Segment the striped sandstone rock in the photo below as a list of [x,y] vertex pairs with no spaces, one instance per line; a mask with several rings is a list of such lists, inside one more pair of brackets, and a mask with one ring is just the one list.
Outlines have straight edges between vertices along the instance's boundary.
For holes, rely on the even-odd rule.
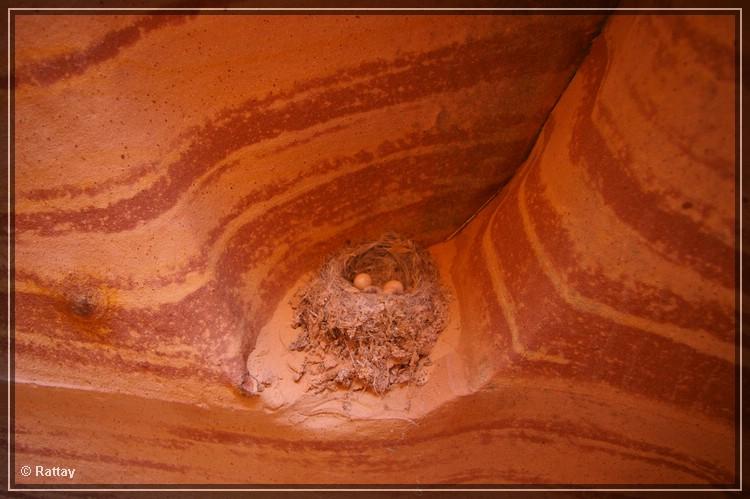
[[[16,463],[75,466],[78,483],[730,483],[735,479],[734,118],[734,20],[719,16],[613,16],[590,47],[604,20],[601,16],[23,16],[15,17],[15,273]],[[346,241],[371,238],[390,228],[430,246],[452,291],[455,329],[431,380],[402,417],[352,417],[297,402],[275,408],[238,390],[263,329],[288,306],[285,299],[303,277]],[[484,206],[456,237],[443,242]]]

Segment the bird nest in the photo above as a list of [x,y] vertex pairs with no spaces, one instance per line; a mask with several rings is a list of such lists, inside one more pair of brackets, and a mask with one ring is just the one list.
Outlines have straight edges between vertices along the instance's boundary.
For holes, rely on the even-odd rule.
[[[447,315],[446,296],[439,280],[438,272],[428,253],[410,241],[393,234],[386,234],[377,241],[345,250],[329,259],[315,278],[295,296],[292,305],[295,311],[293,327],[302,329],[289,349],[306,352],[304,363],[296,372],[295,382],[309,373],[309,389],[318,392],[340,388],[359,390],[369,389],[381,395],[395,385],[413,383],[420,385],[426,382],[426,367],[430,364],[429,353],[446,323]],[[360,289],[354,285],[355,277],[368,274],[367,287],[356,279]],[[388,287],[398,280],[404,290]]]

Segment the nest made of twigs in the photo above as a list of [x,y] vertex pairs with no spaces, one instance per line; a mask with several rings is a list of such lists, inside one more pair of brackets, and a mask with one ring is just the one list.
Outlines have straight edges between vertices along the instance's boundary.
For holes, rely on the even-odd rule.
[[[425,368],[429,363],[429,353],[447,320],[446,295],[439,281],[439,275],[428,253],[410,241],[390,232],[374,242],[345,250],[329,259],[315,278],[297,294],[292,304],[295,311],[293,327],[302,329],[289,349],[307,352],[304,363],[297,371],[296,382],[306,373],[310,373],[310,389],[318,392],[339,387],[353,389],[369,389],[379,394],[386,392],[394,385],[412,382],[423,384],[426,380]],[[379,289],[386,281],[400,280],[404,287],[403,294],[386,294]],[[364,272],[372,277],[372,287],[360,291],[352,283],[354,276]]]

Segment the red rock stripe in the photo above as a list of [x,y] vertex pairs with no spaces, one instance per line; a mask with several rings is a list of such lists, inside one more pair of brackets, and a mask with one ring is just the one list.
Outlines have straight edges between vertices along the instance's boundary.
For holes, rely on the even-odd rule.
[[36,456],[43,459],[57,458],[69,462],[77,462],[81,461],[95,463],[102,463],[117,464],[131,470],[134,467],[156,469],[166,471],[185,473],[189,473],[191,469],[189,466],[152,461],[147,459],[124,459],[111,454],[95,454],[66,450],[61,448],[37,447],[26,445],[17,442],[14,447],[17,458],[24,455]]
[[123,49],[136,43],[144,35],[151,31],[164,27],[178,25],[183,23],[192,16],[159,14],[145,17],[124,28],[107,33],[104,37],[82,51],[76,52],[71,52],[40,61],[32,62],[17,68],[13,79],[16,87],[25,85],[48,86],[61,80],[85,73],[90,68],[108,60],[115,58]]
[[158,170],[160,162],[156,161],[145,164],[139,165],[128,170],[126,174],[105,180],[92,185],[68,185],[52,188],[39,188],[23,192],[16,193],[17,197],[34,201],[44,201],[63,197],[94,196],[113,189],[118,186],[128,185],[134,183],[139,179],[149,173]]
[[[483,324],[494,324],[493,337],[498,352],[508,352],[512,360],[528,371],[550,377],[609,384],[625,391],[688,406],[692,409],[724,418],[732,418],[734,413],[734,367],[719,359],[701,354],[684,345],[676,344],[670,340],[611,322],[608,318],[579,311],[558,296],[558,292],[535,259],[522,225],[516,201],[518,182],[513,182],[500,203],[494,225],[492,238],[498,246],[505,241],[515,241],[511,250],[506,246],[496,248],[496,255],[502,259],[497,262],[516,308],[521,343],[531,352],[543,350],[548,354],[561,356],[570,362],[566,365],[537,362],[522,362],[523,357],[514,353],[510,347],[511,333],[499,303],[482,294],[474,296],[472,290],[494,289],[481,255],[476,249],[461,249],[459,254],[470,255],[460,262],[459,269],[471,268],[472,272],[455,272],[456,283],[469,294],[462,296],[463,308],[476,299],[483,304],[481,315],[474,312],[461,313],[465,328],[481,330]],[[555,244],[555,230],[543,240],[545,244]],[[562,268],[568,268],[572,263],[563,261]],[[470,247],[476,248],[477,242],[473,240]]]
[[[730,419],[734,413],[734,366],[722,360],[700,353],[685,345],[675,343],[668,339],[615,323],[605,316],[594,315],[574,308],[559,296],[557,290],[535,258],[523,226],[516,202],[509,202],[499,211],[493,226],[486,229],[493,231],[493,241],[515,240],[513,252],[497,250],[497,254],[502,256],[498,264],[514,303],[521,312],[515,317],[522,332],[521,341],[529,350],[536,351],[543,347],[549,353],[563,356],[571,362],[567,365],[552,365],[538,366],[533,362],[523,365],[530,371],[542,370],[546,375],[569,377],[616,386],[626,391],[690,406],[706,398],[699,410]],[[499,304],[490,302],[488,306],[493,315],[491,323],[504,323],[505,319]],[[545,244],[556,243],[556,229],[545,233]],[[711,385],[707,393],[696,392],[694,386]],[[519,183],[515,183],[508,194],[514,201]],[[559,262],[563,269],[569,267],[575,260]],[[538,197],[528,202],[539,210]],[[706,380],[706,370],[715,373],[715,377]],[[544,311],[543,316],[527,311]],[[555,245],[554,253],[564,246]],[[535,214],[535,223],[540,223]]]
[[[585,296],[595,297],[598,302],[607,303],[621,311],[690,329],[702,329],[719,339],[732,343],[736,334],[734,318],[725,307],[707,297],[706,300],[688,301],[664,288],[658,288],[641,283],[637,283],[637,289],[631,290],[619,282],[608,279],[600,274],[580,270],[577,265],[578,260],[573,249],[573,243],[564,230],[562,217],[548,199],[543,195],[544,187],[537,168],[531,168],[525,179],[525,190],[529,205],[533,205],[534,210],[531,216],[534,225],[540,234],[544,234],[544,244],[555,250],[547,252],[557,269],[571,269],[566,272],[569,282],[574,283],[577,291]],[[646,209],[641,206],[640,211],[642,217]],[[732,258],[723,259],[728,263],[732,263]],[[731,275],[731,269],[725,269],[726,273]],[[700,239],[701,235],[695,235],[695,239]],[[672,309],[666,308],[667,303]]]
[[[222,135],[230,132],[242,139],[243,135],[237,131],[246,131],[246,129],[233,129],[232,127],[261,118],[267,119],[263,111],[272,108],[276,108],[275,118],[290,118],[292,110],[278,110],[280,103],[294,99],[297,95],[312,91],[321,92],[326,88],[384,75],[395,72],[402,72],[410,68],[412,72],[419,71],[420,65],[427,64],[430,57],[439,60],[444,57],[449,49],[442,48],[420,56],[407,56],[388,62],[381,61],[364,63],[353,68],[347,68],[327,77],[315,78],[296,84],[291,90],[272,94],[265,98],[247,100],[240,109],[224,111],[215,119],[215,123],[225,123],[217,131],[217,124],[210,124],[203,128],[190,129],[181,134],[179,141],[187,141],[199,137],[203,137],[212,132],[214,136],[200,149],[189,149],[188,154],[198,155],[216,148],[215,142],[222,139]],[[69,195],[88,194],[104,192],[112,186],[110,184],[100,186],[88,186],[84,192],[79,186],[74,185],[49,189],[36,189],[23,194],[31,199],[42,200]],[[260,137],[255,133],[247,137],[247,142],[236,141],[233,148],[223,150],[228,154],[237,148],[276,136],[283,130],[274,131],[270,125],[277,125],[277,121],[272,121],[268,126],[261,122],[267,129],[264,136]],[[114,185],[127,184],[135,180],[130,176],[114,181]],[[206,169],[213,166],[209,163],[207,167],[195,171],[194,178],[202,175]],[[160,167],[154,163],[150,169],[140,172],[139,176]],[[314,125],[314,122],[306,122],[304,127],[294,128],[294,131]],[[209,157],[218,161],[223,157],[213,154]],[[326,102],[326,95],[313,100]],[[242,116],[248,113],[259,113],[254,116]],[[306,100],[301,104],[302,108],[308,105]],[[253,126],[252,130],[258,133],[257,126]],[[294,108],[301,107],[299,103]]]
[[[211,370],[199,367],[180,368],[161,363],[156,363],[144,360],[136,361],[125,359],[119,355],[109,355],[90,349],[82,350],[74,347],[66,348],[50,348],[31,342],[17,340],[15,344],[15,351],[30,358],[37,358],[47,363],[53,359],[59,365],[75,368],[85,366],[109,365],[115,370],[123,373],[134,372],[143,372],[171,380],[199,378],[207,382],[227,383],[226,378]],[[132,351],[142,352],[141,348]]]
[[[696,63],[709,67],[713,75],[719,80],[734,80],[736,68],[734,62],[735,53],[727,49],[727,45],[720,40],[706,34],[696,29],[688,21],[689,17],[678,15],[672,16],[665,16],[658,20],[671,32],[669,42],[685,43],[689,45],[695,56]],[[736,45],[737,40],[736,33],[731,33],[730,46]],[[647,18],[647,22],[654,28],[658,28],[654,18]]]
[[[606,43],[600,43],[593,48],[590,57],[592,70],[582,74],[586,90],[584,100],[577,114],[570,143],[570,154],[574,161],[582,165],[597,185],[602,197],[621,220],[633,228],[652,243],[652,249],[668,260],[685,265],[689,265],[709,279],[717,281],[729,289],[734,288],[734,275],[733,268],[734,248],[726,244],[713,235],[705,232],[701,226],[685,215],[659,209],[660,195],[643,190],[629,170],[633,162],[626,150],[617,155],[610,151],[601,133],[591,120],[596,98],[605,73],[607,58]],[[599,105],[596,110],[614,128],[618,127],[617,122],[605,106]],[[644,216],[644,206],[648,207],[649,216]],[[717,262],[727,262],[728,265],[721,265]]]
[[[508,176],[528,145],[527,141],[505,142],[485,139],[486,135],[492,132],[492,127],[518,118],[513,116],[500,115],[482,127],[445,133],[425,133],[408,135],[397,143],[384,142],[374,148],[376,152],[362,151],[352,156],[337,157],[316,163],[300,175],[286,180],[267,184],[245,196],[228,214],[216,220],[216,227],[210,231],[206,240],[199,248],[199,252],[181,269],[169,275],[136,284],[102,276],[96,284],[125,289],[133,289],[139,286],[162,286],[172,282],[179,282],[188,272],[206,271],[209,255],[219,238],[227,229],[228,225],[250,207],[269,200],[285,191],[302,180],[345,168],[368,166],[367,171],[335,181],[331,186],[322,188],[326,190],[325,195],[335,195],[336,191],[357,191],[359,195],[367,195],[368,183],[387,184],[387,177],[384,172],[399,176],[405,166],[416,172],[432,169],[437,165],[445,165],[440,171],[442,177],[433,177],[437,180],[450,176],[457,178],[463,165],[477,163],[488,155],[502,151],[508,151],[503,160],[495,168],[494,176],[498,179],[486,189],[488,194],[500,186],[503,179],[503,171]],[[46,288],[54,288],[58,283],[41,278],[28,270],[18,270],[17,279],[35,283]],[[220,180],[222,173],[229,169],[242,166],[239,162],[232,162],[222,166],[203,180],[202,185],[206,187]],[[408,160],[387,158],[392,154],[443,144],[441,151],[424,153],[413,152]],[[407,179],[407,184],[414,190],[426,188],[419,176],[415,175]],[[324,223],[329,216],[319,212],[313,223]],[[310,193],[302,198],[301,203],[311,203]],[[471,146],[462,146],[462,141],[470,142]],[[453,189],[444,184],[441,189]],[[477,183],[480,178],[476,177],[472,180]]]
[[[645,93],[635,84],[632,84],[627,87],[628,96],[639,105],[634,106],[642,116],[649,121],[654,121],[659,125],[660,133],[668,137],[671,145],[679,149],[681,153],[695,162],[702,164],[714,172],[719,176],[726,180],[734,181],[735,177],[735,165],[730,161],[715,157],[712,151],[704,151],[704,155],[699,153],[690,147],[691,141],[690,137],[684,137],[673,130],[667,125],[663,125],[655,121],[657,117],[655,109],[656,102]],[[613,111],[600,103],[605,114],[603,115],[611,118],[607,121],[612,122]],[[727,117],[728,120],[732,120],[732,117]]]
[[[202,138],[190,147],[177,162],[168,167],[168,175],[159,179],[153,186],[129,199],[116,202],[105,208],[92,208],[71,212],[40,212],[17,215],[17,229],[20,234],[31,229],[45,236],[73,231],[115,232],[132,228],[140,222],[153,218],[173,205],[186,188],[211,165],[215,164],[232,152],[244,146],[277,136],[284,131],[296,131],[343,116],[414,101],[438,93],[458,90],[475,85],[478,81],[500,79],[528,72],[528,64],[519,54],[532,52],[532,56],[544,60],[544,34],[540,34],[540,44],[535,47],[515,45],[505,37],[498,37],[434,51],[415,57],[406,69],[399,69],[403,61],[393,64],[395,72],[373,75],[369,81],[353,84],[341,89],[336,88],[324,90],[314,97],[288,103],[280,108],[271,108],[254,100],[226,113],[196,134]],[[532,67],[534,74],[564,70],[556,59],[547,66]],[[500,56],[512,66],[500,69],[492,63]],[[581,47],[576,47],[568,59],[574,59]],[[466,60],[474,63],[467,69]]]
[[[500,419],[444,430],[434,433],[430,432],[410,435],[403,441],[389,439],[347,440],[338,439],[333,441],[307,439],[287,440],[220,430],[206,431],[184,426],[172,426],[168,432],[178,438],[191,441],[248,446],[266,446],[279,449],[286,449],[291,452],[319,451],[349,454],[365,448],[391,448],[412,447],[420,444],[433,443],[437,440],[450,440],[464,435],[482,432],[502,432],[494,438],[510,438],[548,445],[553,439],[574,439],[574,445],[583,450],[593,450],[643,461],[686,472],[702,480],[732,482],[732,475],[722,468],[702,459],[677,453],[669,449],[633,440],[619,434],[595,427],[578,425],[568,422],[534,419]],[[663,457],[650,457],[643,453],[655,454]],[[614,446],[614,449],[600,445],[595,442]]]

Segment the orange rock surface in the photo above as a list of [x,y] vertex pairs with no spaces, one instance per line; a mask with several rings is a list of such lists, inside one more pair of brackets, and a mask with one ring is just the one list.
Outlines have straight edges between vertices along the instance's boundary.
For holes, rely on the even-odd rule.
[[[17,15],[15,41],[15,463],[76,467],[75,479],[15,476],[17,483],[481,483],[732,484],[736,477],[735,292],[735,24],[732,16],[630,15],[352,16],[336,15],[53,16]],[[405,387],[388,396],[304,393],[288,378],[288,296],[334,251],[347,242],[376,237],[391,229],[430,246],[453,298],[451,322],[437,346],[431,380],[422,388]],[[258,397],[246,397],[238,387],[253,367],[267,372],[270,388]]]

